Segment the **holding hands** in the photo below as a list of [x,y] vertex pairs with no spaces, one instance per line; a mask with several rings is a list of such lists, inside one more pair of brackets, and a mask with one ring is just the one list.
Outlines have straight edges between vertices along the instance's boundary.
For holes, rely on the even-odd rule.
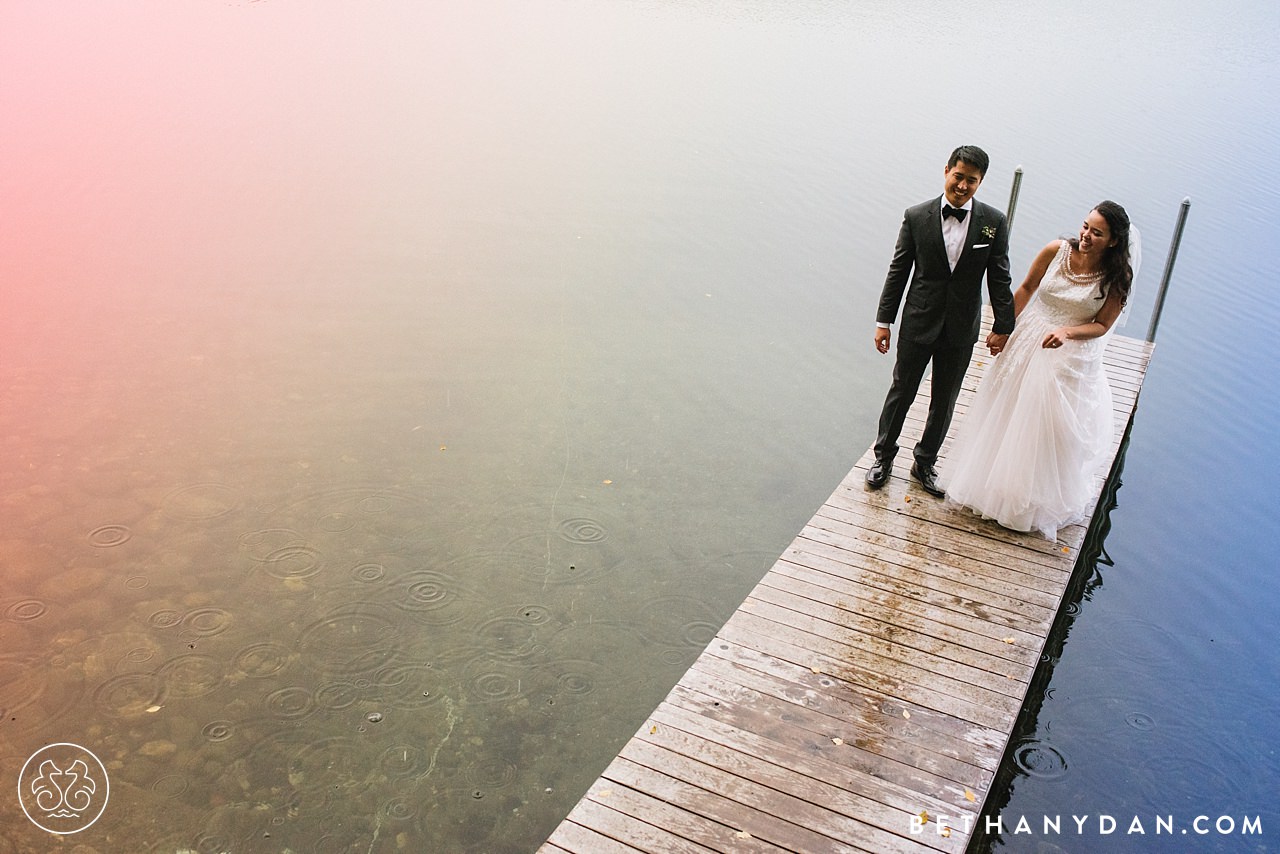
[[[986,337],[985,345],[993,356],[997,355],[1005,349],[1009,334],[1002,334],[991,333]],[[876,327],[874,342],[877,350],[884,355],[890,350],[891,336],[890,328]],[[1046,343],[1044,346],[1051,346]]]

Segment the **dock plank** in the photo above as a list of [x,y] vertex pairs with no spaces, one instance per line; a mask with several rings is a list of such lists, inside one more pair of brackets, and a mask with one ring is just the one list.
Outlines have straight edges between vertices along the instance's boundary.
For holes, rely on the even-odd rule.
[[[907,622],[890,613],[878,616],[863,609],[852,609],[844,599],[828,605],[822,589],[793,577],[778,575],[789,579],[789,588],[783,589],[772,586],[776,580],[758,586],[750,597],[765,604],[754,612],[848,645],[871,645],[881,648],[886,656],[979,683],[990,681],[995,685],[1010,679],[1029,680],[1035,667],[1003,656],[1013,645],[1001,643],[1000,655],[984,652],[967,643],[940,639],[931,634],[902,623]],[[1002,693],[1010,693],[1002,687],[992,687]],[[794,617],[781,613],[784,609],[793,612]]]
[[[771,738],[776,742],[813,747],[836,737],[852,747],[868,751],[848,758],[860,770],[909,787],[926,778],[935,786],[940,779],[969,786],[979,783],[986,768],[974,762],[991,763],[973,749],[1000,743],[999,731],[966,722],[858,686],[840,685],[831,676],[819,675],[810,680],[795,666],[790,678],[771,675],[739,660],[706,658],[688,672],[663,708],[676,706],[730,722],[742,730]],[[737,677],[737,684],[724,681]]]
[[[744,779],[716,771],[710,766],[672,752],[652,747],[634,738],[602,775],[617,784],[647,792],[660,799],[680,804],[707,823],[709,832],[719,831],[726,841],[737,839],[759,839],[789,851],[829,851],[853,854],[875,854],[870,850],[821,831],[839,824],[839,816],[833,812]],[[797,822],[776,815],[789,807],[796,807],[789,815]],[[624,796],[626,792],[615,789],[613,795]]]
[[[873,454],[866,451],[654,711],[539,850],[544,854],[776,851],[811,852],[963,852],[978,823],[1088,531],[1085,523],[1065,527],[1055,540],[1009,530],[927,495],[909,478],[910,452],[903,451],[885,488],[869,492],[862,481]],[[1113,336],[1104,356],[1117,427],[1113,455],[1134,412],[1154,346],[1149,343]],[[975,346],[955,417],[962,419],[991,357]],[[928,394],[927,379],[910,411],[901,444],[908,450],[922,429]],[[1095,476],[1095,505],[1109,475]],[[940,816],[945,816],[949,832],[939,833]]]
[[670,840],[666,843],[677,850],[687,850],[679,847],[686,842],[696,846],[693,850],[771,854],[785,850],[763,840],[745,837],[721,825],[709,823],[696,814],[686,811],[667,801],[657,799],[635,788],[627,788],[624,794],[615,795],[612,781],[602,777],[588,792],[586,799],[619,812],[650,825],[666,827],[681,841]]

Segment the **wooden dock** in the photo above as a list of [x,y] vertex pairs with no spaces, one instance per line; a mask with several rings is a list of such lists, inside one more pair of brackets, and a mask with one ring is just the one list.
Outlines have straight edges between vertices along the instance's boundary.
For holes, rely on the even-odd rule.
[[[542,854],[624,852],[962,852],[981,825],[982,809],[1076,563],[1087,527],[1079,525],[1060,531],[1058,543],[1006,530],[931,498],[907,477],[927,402],[927,382],[914,404],[891,481],[879,491],[867,491],[862,480],[873,454],[866,452],[676,685],[541,848]],[[1133,414],[1153,345],[1116,336],[1109,342],[1106,362],[1115,402],[1116,449]],[[955,415],[957,425],[989,357],[977,347]]]

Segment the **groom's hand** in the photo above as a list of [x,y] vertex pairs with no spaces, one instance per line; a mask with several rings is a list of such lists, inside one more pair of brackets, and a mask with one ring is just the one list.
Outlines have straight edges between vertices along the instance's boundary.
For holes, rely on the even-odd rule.
[[1004,348],[1009,336],[1006,334],[998,334],[992,333],[987,336],[986,344],[992,356],[998,355]]
[[880,353],[884,354],[888,352],[890,347],[891,333],[890,328],[877,327],[875,333],[875,344],[876,348]]

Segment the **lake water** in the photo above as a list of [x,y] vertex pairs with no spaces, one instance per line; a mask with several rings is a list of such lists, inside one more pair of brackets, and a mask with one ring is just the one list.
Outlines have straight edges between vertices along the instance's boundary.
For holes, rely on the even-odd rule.
[[[1270,2],[1068,5],[1006,1],[949,9],[930,2],[483,2],[109,4],[74,0],[0,8],[0,448],[0,781],[9,793],[38,747],[68,741],[90,748],[110,773],[110,804],[93,827],[65,839],[89,851],[531,851],[544,840],[870,443],[891,366],[870,345],[875,305],[903,208],[940,192],[945,156],[958,143],[982,144],[994,160],[979,197],[1004,207],[1016,165],[1026,170],[1011,247],[1016,279],[1045,241],[1070,233],[1100,198],[1120,200],[1143,231],[1146,256],[1126,334],[1143,336],[1181,199],[1194,200],[1100,565],[1066,615],[998,797],[1005,831],[975,846],[996,851],[1275,851],[1280,727],[1276,482],[1280,310],[1274,297],[1280,151],[1280,11]],[[0,799],[0,853],[51,848],[9,795]],[[1202,814],[1207,835],[1156,835],[1157,815],[1188,825]],[[1041,833],[1042,816],[1062,815],[1062,834]]]

